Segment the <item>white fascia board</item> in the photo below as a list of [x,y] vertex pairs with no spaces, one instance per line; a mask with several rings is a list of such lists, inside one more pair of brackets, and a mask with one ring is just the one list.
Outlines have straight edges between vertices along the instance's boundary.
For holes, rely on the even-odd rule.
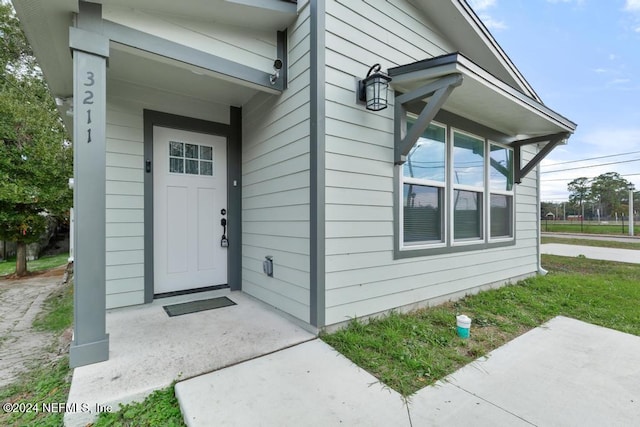
[[531,96],[539,102],[543,102],[537,94],[533,88],[518,69],[492,35],[481,20],[475,13],[465,0],[454,0],[454,4],[467,21],[490,49],[498,59],[513,77]]

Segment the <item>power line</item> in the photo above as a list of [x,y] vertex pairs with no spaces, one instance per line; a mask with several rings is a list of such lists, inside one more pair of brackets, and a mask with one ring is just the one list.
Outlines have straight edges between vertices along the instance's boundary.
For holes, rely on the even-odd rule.
[[548,171],[542,171],[541,174],[550,173],[554,173],[575,170],[589,168],[604,166],[619,164],[625,163],[629,163],[633,162],[640,161],[640,157],[639,159],[634,159],[615,162],[603,163],[595,165],[590,165],[565,169]]
[[[543,182],[551,182],[570,181],[576,178],[559,178],[557,179],[548,179],[540,180]],[[640,173],[635,173],[633,174],[628,174],[620,175],[621,177],[638,176],[640,175]],[[592,177],[590,178],[586,178],[589,179],[593,179],[596,177]]]
[[636,154],[640,153],[640,151],[634,151],[632,152],[622,153],[610,155],[601,156],[576,160],[555,163],[549,166],[553,166],[572,163],[595,160],[606,158],[621,156],[627,155]]

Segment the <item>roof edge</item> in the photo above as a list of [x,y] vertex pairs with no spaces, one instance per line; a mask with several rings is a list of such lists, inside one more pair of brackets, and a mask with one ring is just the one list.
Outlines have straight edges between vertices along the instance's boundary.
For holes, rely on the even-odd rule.
[[497,41],[483,22],[471,7],[466,0],[452,0],[453,3],[457,5],[458,9],[467,17],[467,21],[470,22],[480,36],[484,39],[485,43],[491,47],[496,53],[498,58],[504,61],[507,68],[511,71],[515,78],[530,95],[533,98],[542,103],[542,100],[529,83]]
[[474,75],[490,84],[495,90],[500,91],[504,94],[520,101],[544,115],[550,120],[565,128],[568,132],[573,133],[577,127],[576,123],[548,107],[540,100],[529,96],[513,88],[488,71],[477,64],[460,52],[456,52],[435,57],[395,67],[390,68],[386,71],[392,78],[413,73],[416,75],[421,71],[438,68],[442,68],[442,72],[462,72],[468,75]]

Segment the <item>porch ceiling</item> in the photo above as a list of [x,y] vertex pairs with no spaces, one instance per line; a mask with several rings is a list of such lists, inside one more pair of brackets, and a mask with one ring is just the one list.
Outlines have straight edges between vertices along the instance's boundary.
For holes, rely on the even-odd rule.
[[257,93],[256,89],[243,86],[226,81],[210,71],[157,55],[148,53],[112,42],[110,46],[109,66],[107,70],[108,88],[110,82],[121,82],[138,86],[153,90],[182,96],[223,105],[241,106]]
[[[69,97],[72,93],[72,59],[69,47],[69,27],[73,25],[73,14],[78,12],[78,0],[12,0],[24,30],[29,40],[53,95],[57,97]],[[91,0],[95,3],[102,3],[106,11],[112,9],[145,11],[157,15],[178,16],[194,20],[214,23],[223,22],[227,25],[237,25],[250,28],[276,31],[284,29],[296,17],[296,4],[281,0],[187,0],[180,2],[173,0]],[[114,78],[132,81],[140,80],[139,65],[156,66],[169,70],[156,59],[152,63],[146,62],[150,58],[137,58],[135,66],[122,68],[117,64],[124,64],[123,59],[136,59],[122,54],[122,49],[116,48],[115,57],[110,59],[110,71]],[[193,93],[200,77],[187,70],[187,78],[172,80],[173,86],[168,89],[174,90],[179,84],[182,92]],[[229,90],[218,93],[201,86],[197,92],[201,97],[203,93],[222,100],[229,98]],[[248,92],[241,90],[236,99],[245,99]],[[174,74],[185,72],[182,66],[183,71],[173,70],[168,72]],[[150,79],[154,84],[158,84],[157,80]],[[238,86],[233,86],[234,93]]]

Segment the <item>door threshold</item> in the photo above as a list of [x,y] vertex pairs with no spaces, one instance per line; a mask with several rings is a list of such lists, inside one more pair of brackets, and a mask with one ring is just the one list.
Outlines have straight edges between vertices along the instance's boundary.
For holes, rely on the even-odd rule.
[[159,299],[192,294],[211,291],[221,290],[230,288],[228,284],[221,285],[217,285],[191,289],[176,291],[154,294],[154,299]]

